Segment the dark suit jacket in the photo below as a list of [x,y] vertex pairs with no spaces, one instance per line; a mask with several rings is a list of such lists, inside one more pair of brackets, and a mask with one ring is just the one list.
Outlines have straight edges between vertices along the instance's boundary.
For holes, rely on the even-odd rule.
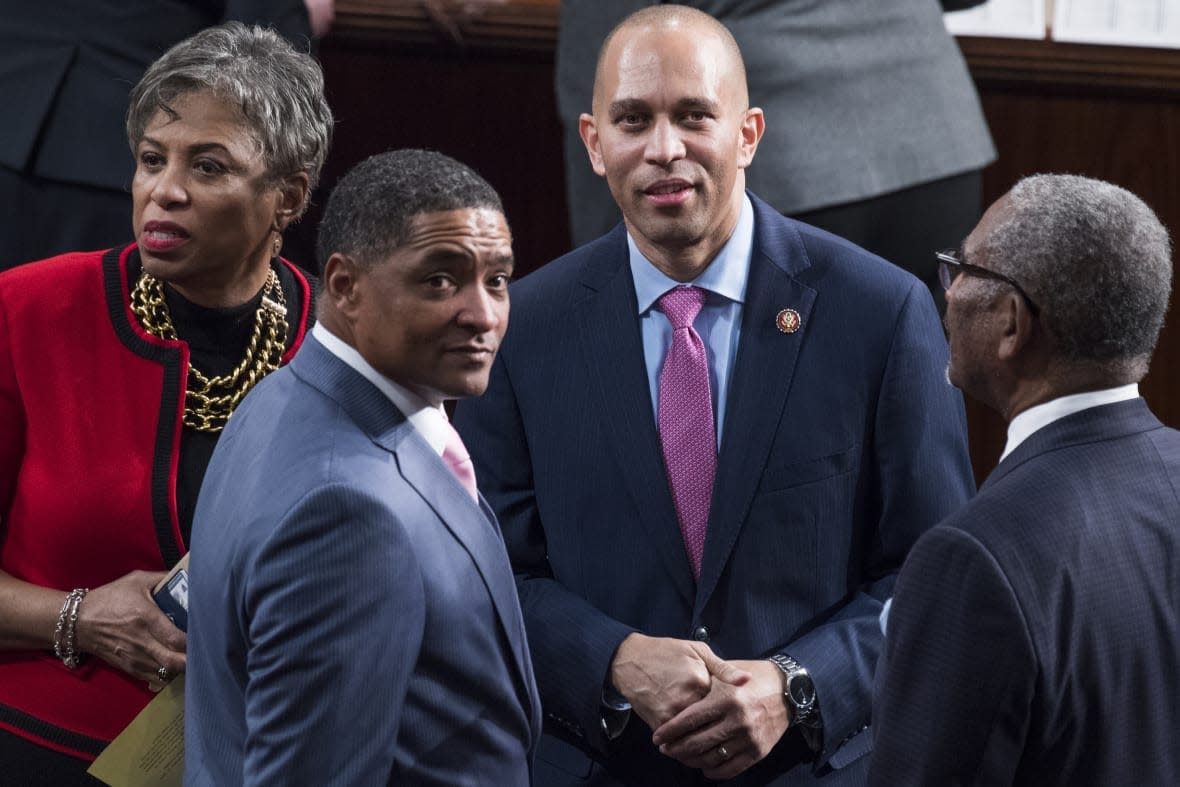
[[[892,577],[917,535],[962,504],[972,491],[961,396],[945,381],[946,346],[929,292],[913,277],[845,241],[788,219],[754,197],[756,217],[752,259],[699,584],[693,581],[668,487],[643,359],[637,308],[623,228],[544,267],[514,285],[512,321],[485,396],[459,405],[456,421],[474,457],[482,487],[500,518],[515,568],[549,731],[577,743],[633,784],[692,784],[695,777],[656,752],[643,722],[633,716],[624,737],[609,744],[598,726],[601,689],[617,644],[630,632],[705,640],[724,658],[755,658],[785,649],[808,667],[816,680],[826,728],[822,772],[843,767],[869,748],[870,681],[879,645],[878,611],[892,588]],[[746,783],[770,783],[772,770],[790,771],[775,784],[811,784],[810,754],[797,733],[788,734],[777,754]],[[589,760],[547,737],[538,756],[538,784],[579,783],[553,766],[586,776]],[[789,335],[776,329],[775,315],[785,307],[799,311],[803,327]]]
[[278,31],[305,47],[311,30],[302,0],[0,0],[0,106],[4,107],[6,120],[0,124],[0,166],[45,179],[118,191],[128,190],[134,165],[124,126],[130,92],[147,67],[172,45],[206,27],[231,19],[274,25]]
[[1180,433],[1163,426],[1138,399],[1077,412],[1036,432],[999,465],[969,506],[923,537],[902,569],[890,615],[874,713],[877,735],[872,784],[885,786],[1023,785],[1075,787],[1166,787],[1180,782]]
[[343,785],[528,785],[532,751],[539,735],[540,712],[520,611],[502,538],[485,501],[478,508],[441,459],[384,394],[310,336],[289,366],[266,378],[243,402],[222,435],[202,488],[193,534],[186,698],[186,785],[270,784]]

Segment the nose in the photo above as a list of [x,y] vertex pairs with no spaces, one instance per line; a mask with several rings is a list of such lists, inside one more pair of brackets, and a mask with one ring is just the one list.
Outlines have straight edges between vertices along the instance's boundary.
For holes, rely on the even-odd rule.
[[648,162],[657,165],[665,165],[685,157],[685,148],[677,127],[669,118],[658,118],[653,126],[646,146],[646,157]]
[[480,282],[472,286],[468,287],[458,318],[459,324],[477,334],[487,333],[498,327],[507,316],[507,295],[502,291],[493,291]]
[[151,175],[151,181],[149,194],[152,202],[163,208],[168,208],[187,203],[187,192],[181,167],[169,164]]

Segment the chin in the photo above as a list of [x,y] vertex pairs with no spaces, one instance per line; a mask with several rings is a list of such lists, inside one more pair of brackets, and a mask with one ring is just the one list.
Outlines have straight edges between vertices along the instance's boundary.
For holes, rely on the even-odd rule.
[[182,270],[178,261],[165,259],[139,247],[140,258],[143,269],[153,276],[163,281],[171,282],[177,278],[176,274]]
[[488,375],[485,373],[479,377],[452,381],[448,385],[437,388],[445,399],[454,400],[468,398],[482,395],[488,387]]

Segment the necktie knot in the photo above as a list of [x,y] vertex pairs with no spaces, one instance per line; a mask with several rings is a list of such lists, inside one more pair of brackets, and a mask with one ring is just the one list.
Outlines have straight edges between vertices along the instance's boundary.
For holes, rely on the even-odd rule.
[[660,297],[658,301],[660,309],[667,317],[674,330],[691,327],[696,317],[704,305],[706,294],[704,289],[693,286],[679,286],[670,290]]

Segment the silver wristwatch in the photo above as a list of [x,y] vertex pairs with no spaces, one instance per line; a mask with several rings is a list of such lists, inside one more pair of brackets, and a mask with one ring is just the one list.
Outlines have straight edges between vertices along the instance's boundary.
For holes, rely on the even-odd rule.
[[814,683],[806,669],[788,654],[773,654],[769,659],[779,667],[784,676],[784,697],[792,712],[791,724],[814,728],[822,726]]

